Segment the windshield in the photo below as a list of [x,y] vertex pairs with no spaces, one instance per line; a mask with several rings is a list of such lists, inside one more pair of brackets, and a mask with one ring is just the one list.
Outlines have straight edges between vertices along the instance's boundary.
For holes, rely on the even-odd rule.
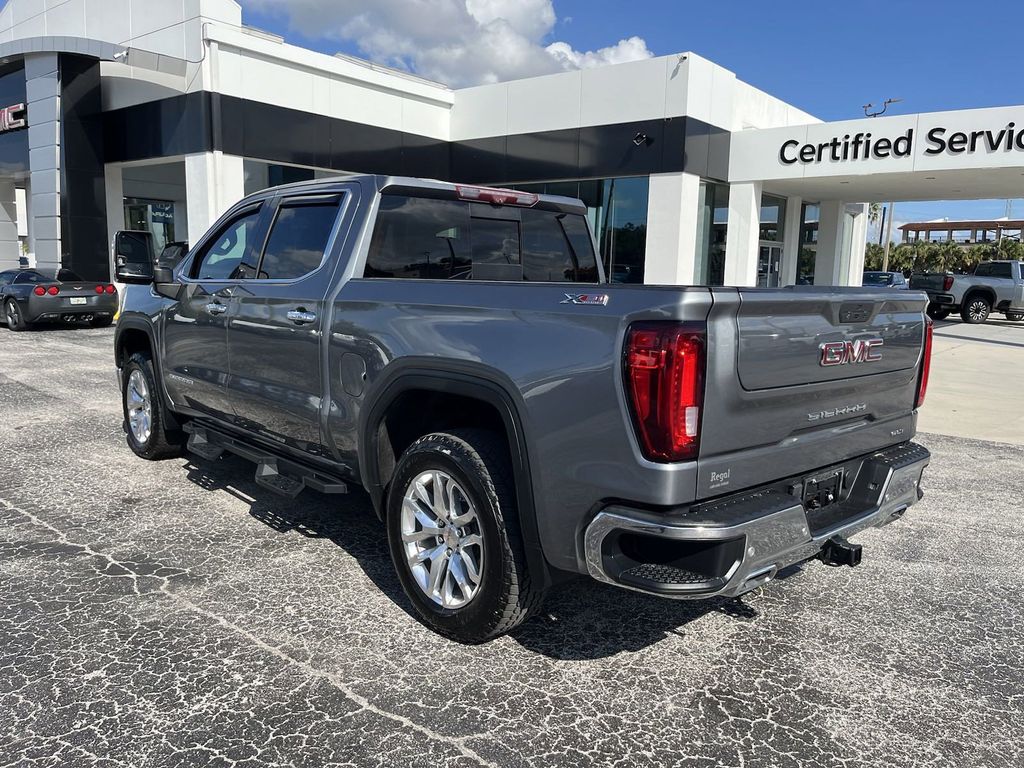
[[862,284],[864,285],[887,286],[893,284],[893,274],[882,272],[864,272]]

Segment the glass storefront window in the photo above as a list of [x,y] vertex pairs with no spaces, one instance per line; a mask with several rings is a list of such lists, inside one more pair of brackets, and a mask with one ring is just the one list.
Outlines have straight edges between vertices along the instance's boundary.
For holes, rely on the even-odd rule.
[[759,241],[783,242],[786,202],[785,198],[763,194],[761,200]]
[[701,180],[699,192],[696,266],[695,283],[699,285],[723,285],[727,234],[729,195],[729,185]]
[[249,159],[243,159],[244,193],[248,195],[268,188],[285,184],[329,177],[347,175],[343,172],[330,170],[269,163],[264,161]]
[[800,249],[798,257],[798,261],[796,282],[800,285],[814,285],[816,255],[818,234],[818,225],[820,216],[819,207],[814,204],[805,204],[802,206],[801,229],[799,239]]
[[174,203],[170,201],[165,201],[125,197],[124,202],[126,230],[147,231],[152,233],[155,253],[160,254],[168,243],[175,242],[175,226]]

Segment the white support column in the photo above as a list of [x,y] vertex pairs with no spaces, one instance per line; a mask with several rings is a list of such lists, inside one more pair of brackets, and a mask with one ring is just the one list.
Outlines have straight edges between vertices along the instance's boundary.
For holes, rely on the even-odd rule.
[[0,270],[13,269],[19,267],[20,248],[17,221],[17,208],[15,196],[15,184],[13,180],[2,179],[0,183]]
[[782,286],[796,285],[799,257],[802,246],[801,236],[802,222],[802,205],[803,201],[801,197],[792,196],[787,198],[786,205],[786,213],[784,225],[784,240],[780,280]]
[[692,285],[695,281],[699,192],[700,188],[700,176],[684,173],[652,174],[650,180],[644,277],[647,284]]
[[33,94],[27,103],[28,132],[31,178],[31,200],[26,204],[31,213],[29,229],[35,257],[35,267],[42,271],[55,271],[61,267],[62,250],[60,217],[61,213],[60,197],[61,185],[60,160],[60,94],[57,54],[34,53],[25,55],[25,74],[28,93]]
[[819,207],[820,211],[817,250],[814,280],[815,285],[838,285],[844,233],[844,222],[845,204],[840,201],[822,201]]
[[116,233],[126,228],[125,214],[122,167],[117,164],[106,164],[105,169],[105,176],[108,248],[110,261],[110,273],[113,277],[116,271],[114,265],[114,252],[113,248]]
[[35,268],[35,253],[36,251],[34,227],[32,225],[33,215],[31,179],[27,178],[24,183],[25,191],[25,228],[27,231],[26,240],[29,263],[31,267]]
[[867,232],[867,208],[865,204],[848,204],[841,201],[825,201],[821,203],[817,255],[815,266],[815,285],[848,285],[859,286],[862,281],[864,254]]
[[842,284],[850,286],[862,286],[866,243],[868,232],[868,204],[847,205],[847,212],[854,215],[849,249],[844,258],[845,269],[841,276]]
[[724,283],[728,286],[757,286],[758,246],[760,226],[760,209],[762,186],[761,182],[743,182],[730,185]]
[[188,242],[194,245],[215,221],[235,203],[244,196],[244,175],[242,158],[217,152],[210,152],[185,156],[188,230]]

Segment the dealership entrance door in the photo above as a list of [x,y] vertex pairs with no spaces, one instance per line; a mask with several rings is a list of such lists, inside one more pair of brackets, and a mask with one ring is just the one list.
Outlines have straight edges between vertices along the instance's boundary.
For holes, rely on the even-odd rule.
[[761,242],[759,246],[758,267],[758,277],[757,286],[774,288],[781,286],[781,268],[783,248],[781,243]]

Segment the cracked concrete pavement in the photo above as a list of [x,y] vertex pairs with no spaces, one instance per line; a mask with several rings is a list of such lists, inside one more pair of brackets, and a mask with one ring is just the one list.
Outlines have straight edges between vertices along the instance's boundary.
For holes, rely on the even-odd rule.
[[544,613],[510,636],[481,647],[461,647],[432,634],[414,620],[392,572],[382,531],[364,496],[324,497],[308,492],[292,503],[255,487],[251,466],[238,459],[142,462],[124,445],[109,330],[53,330],[0,336],[0,766],[521,766],[525,765],[846,766],[1020,766],[1024,704],[1024,614],[1019,603],[1019,553],[1024,547],[1022,447],[932,435],[919,438],[934,452],[925,499],[899,523],[863,534],[864,564],[853,570],[809,564],[739,601],[677,604],[579,580],[551,593]]

